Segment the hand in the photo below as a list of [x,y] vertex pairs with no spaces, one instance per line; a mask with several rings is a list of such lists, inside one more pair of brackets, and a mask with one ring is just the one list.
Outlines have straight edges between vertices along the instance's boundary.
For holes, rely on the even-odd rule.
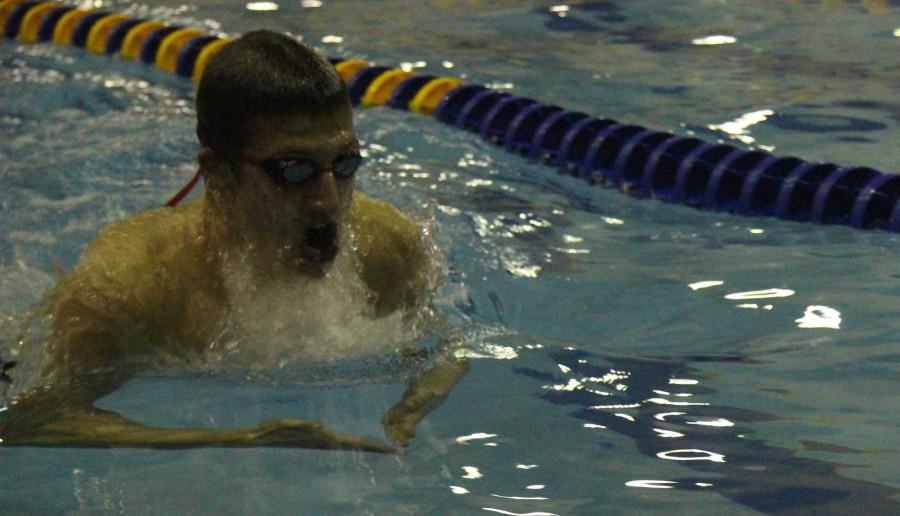
[[445,397],[425,389],[412,388],[404,396],[400,403],[391,408],[381,419],[385,432],[390,440],[401,447],[405,447],[411,438],[416,435],[416,425],[431,409],[442,401]]
[[390,440],[402,447],[407,445],[409,441],[416,433],[416,426],[427,414],[438,406],[446,399],[454,385],[464,376],[468,369],[467,362],[460,360],[438,362],[411,383],[400,402],[389,410],[381,419],[386,434]]
[[339,433],[328,430],[319,422],[285,418],[264,422],[248,430],[246,436],[249,440],[249,444],[259,446],[271,446],[300,447],[322,449],[348,449],[382,453],[397,453],[396,448],[357,436]]

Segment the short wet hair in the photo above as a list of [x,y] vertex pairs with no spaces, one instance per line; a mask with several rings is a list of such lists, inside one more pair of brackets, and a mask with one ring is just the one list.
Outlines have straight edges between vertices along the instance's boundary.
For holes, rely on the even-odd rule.
[[318,52],[290,37],[267,30],[258,30],[246,34],[226,46],[213,57],[205,68],[197,89],[197,136],[202,145],[228,155],[239,151],[248,143],[246,129],[250,120],[259,117],[305,114],[314,115],[325,114],[349,106],[349,96],[345,85],[332,64]]

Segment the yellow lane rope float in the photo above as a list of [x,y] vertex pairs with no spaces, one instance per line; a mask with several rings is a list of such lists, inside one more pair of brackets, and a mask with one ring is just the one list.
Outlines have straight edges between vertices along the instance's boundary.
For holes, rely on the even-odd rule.
[[98,20],[89,31],[87,38],[86,49],[90,52],[96,54],[105,54],[106,50],[106,45],[114,29],[122,23],[130,19],[128,16],[120,14],[110,14]]
[[199,52],[193,65],[189,68],[190,74],[194,82],[199,82],[205,68],[210,59],[219,51],[232,41],[229,39],[217,39],[204,46]]
[[413,75],[411,72],[399,69],[393,69],[380,74],[377,78],[373,80],[363,96],[361,102],[362,106],[367,107],[371,107],[385,105],[399,84]]
[[156,54],[155,61],[156,67],[169,73],[176,73],[177,59],[180,51],[187,43],[196,38],[205,35],[204,31],[194,28],[184,28],[175,31],[165,37],[162,41]]
[[122,43],[120,54],[124,59],[135,60],[140,56],[142,46],[153,32],[163,28],[166,25],[160,21],[144,21],[131,28],[127,33]]
[[434,79],[423,86],[409,104],[409,110],[418,113],[428,116],[432,115],[443,98],[452,90],[462,85],[462,81],[455,78],[444,77]]
[[370,62],[362,60],[344,60],[335,64],[335,67],[341,77],[347,84],[353,76],[361,70],[371,66]]
[[46,2],[36,6],[28,11],[22,22],[19,33],[19,39],[26,42],[33,43],[38,41],[38,34],[40,26],[47,15],[52,11],[59,8],[59,4],[52,2]]
[[25,0],[0,0],[0,26],[5,28],[7,24],[9,18],[15,8],[21,4],[25,3]]

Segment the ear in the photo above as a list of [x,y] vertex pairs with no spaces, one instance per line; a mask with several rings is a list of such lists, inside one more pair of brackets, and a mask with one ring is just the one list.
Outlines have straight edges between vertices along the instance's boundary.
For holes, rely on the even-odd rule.
[[198,164],[204,176],[211,177],[215,175],[221,165],[221,160],[212,148],[208,147],[202,147],[198,153],[197,158]]

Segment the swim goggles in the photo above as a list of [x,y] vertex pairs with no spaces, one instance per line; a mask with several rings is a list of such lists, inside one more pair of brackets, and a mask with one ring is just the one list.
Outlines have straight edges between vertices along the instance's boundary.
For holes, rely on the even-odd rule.
[[[348,179],[354,176],[361,163],[362,159],[358,151],[338,157],[329,168],[324,169],[311,160],[296,158],[273,158],[261,160],[257,160],[246,158],[238,159],[240,161],[259,166],[278,184],[287,185],[298,185],[304,182],[320,171],[330,170],[339,178]],[[200,179],[202,171],[199,167],[194,176],[184,187],[165,203],[166,207],[176,206],[186,197]]]
[[357,152],[338,157],[329,167],[323,167],[311,160],[300,158],[273,158],[258,160],[243,157],[239,158],[239,161],[259,166],[277,183],[283,185],[300,185],[318,173],[330,171],[338,178],[348,179],[354,176],[362,161],[362,156]]

